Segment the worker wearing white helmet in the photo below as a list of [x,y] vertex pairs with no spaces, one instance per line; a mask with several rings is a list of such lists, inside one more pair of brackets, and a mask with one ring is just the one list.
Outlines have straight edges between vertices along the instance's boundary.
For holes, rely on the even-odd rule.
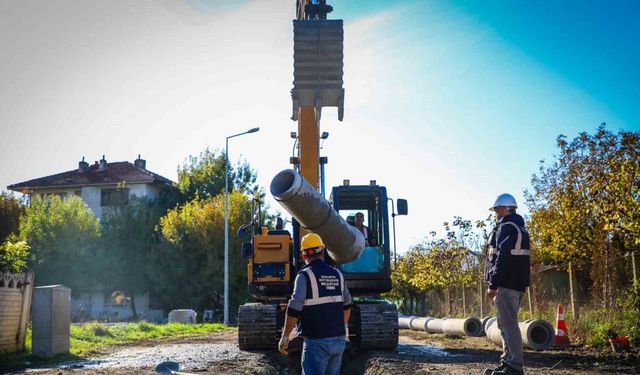
[[518,324],[518,313],[522,295],[529,284],[530,260],[529,235],[525,227],[524,219],[516,213],[517,205],[515,198],[509,194],[505,193],[499,195],[490,209],[495,212],[497,224],[491,233],[489,238],[486,261],[486,271],[485,280],[488,285],[487,296],[493,300],[496,306],[498,325],[501,330],[503,345],[503,352],[499,366],[493,369],[486,369],[483,374],[488,375],[524,374],[523,366],[524,362],[522,340]]
[[278,345],[280,353],[287,354],[289,336],[295,325],[304,339],[302,355],[302,366],[303,374],[308,375],[319,374],[336,375],[340,373],[342,355],[348,334],[347,325],[349,319],[352,302],[343,274],[337,269],[324,262],[325,247],[320,236],[314,233],[309,233],[302,238],[300,249],[302,257],[306,264],[298,273],[294,282],[294,291],[288,304],[282,336]]

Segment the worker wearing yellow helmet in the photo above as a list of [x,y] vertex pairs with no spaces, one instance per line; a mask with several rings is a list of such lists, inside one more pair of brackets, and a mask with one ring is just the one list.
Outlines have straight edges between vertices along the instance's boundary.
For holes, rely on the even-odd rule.
[[349,319],[352,303],[350,294],[346,286],[343,274],[337,269],[327,264],[324,260],[325,247],[320,236],[314,233],[309,233],[302,238],[300,249],[302,258],[306,264],[298,273],[295,279],[293,292],[288,304],[282,336],[278,345],[280,353],[287,354],[289,336],[295,326],[304,339],[302,355],[302,366],[303,374],[308,375],[322,374],[335,375],[340,373],[341,360],[348,334],[347,324]]

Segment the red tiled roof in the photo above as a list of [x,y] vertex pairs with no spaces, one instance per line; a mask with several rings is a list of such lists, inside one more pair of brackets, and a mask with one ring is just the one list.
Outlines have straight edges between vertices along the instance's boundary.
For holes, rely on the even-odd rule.
[[126,183],[137,183],[158,184],[173,185],[172,181],[164,177],[144,169],[136,167],[131,162],[116,162],[108,163],[105,169],[99,171],[98,164],[90,165],[87,170],[81,172],[77,169],[48,176],[22,182],[8,186],[8,190],[18,191],[22,192],[33,189],[94,185]]

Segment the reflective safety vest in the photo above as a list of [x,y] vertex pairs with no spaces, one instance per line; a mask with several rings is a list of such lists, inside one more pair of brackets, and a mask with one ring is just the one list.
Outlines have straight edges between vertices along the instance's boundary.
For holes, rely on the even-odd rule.
[[[516,229],[517,233],[517,239],[514,248],[510,250],[511,255],[522,256],[530,256],[531,253],[527,246],[526,248],[523,248],[523,233],[522,235],[523,230],[516,224],[512,222],[504,222],[497,226],[495,232],[491,233],[489,244],[488,256],[497,255],[497,248],[501,246],[507,239],[503,239],[501,243],[497,243],[498,238],[500,238],[501,231],[504,225],[511,225]],[[528,232],[526,242],[528,245]]]
[[[530,258],[531,254],[530,247],[529,235],[525,228],[523,219],[518,214],[511,214],[504,218],[491,233],[489,240],[487,252],[485,275],[485,279],[491,288],[502,287],[524,292],[529,283],[530,265]],[[501,258],[500,264],[498,261],[498,254]]]
[[345,334],[343,312],[344,308],[343,297],[343,292],[345,283],[343,274],[338,270],[330,266],[321,260],[316,260],[305,267],[298,273],[304,276],[307,283],[307,294],[298,324],[298,329],[300,330],[303,337],[312,338],[322,338],[344,336]]

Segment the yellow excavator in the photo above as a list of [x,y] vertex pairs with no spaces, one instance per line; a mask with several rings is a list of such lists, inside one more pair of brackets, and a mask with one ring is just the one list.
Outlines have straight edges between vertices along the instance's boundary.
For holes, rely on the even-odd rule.
[[[298,0],[293,28],[294,34],[294,79],[291,93],[293,106],[292,119],[298,123],[297,132],[291,132],[296,146],[290,160],[292,167],[277,174],[270,184],[271,194],[292,217],[292,233],[281,228],[270,230],[262,226],[259,200],[253,200],[253,222],[242,227],[238,235],[249,239],[242,245],[242,256],[247,259],[248,291],[259,302],[243,304],[238,310],[238,345],[242,350],[276,349],[283,325],[287,301],[291,294],[296,273],[303,265],[299,252],[300,238],[309,232],[318,233],[326,245],[330,259],[325,260],[342,270],[355,303],[349,323],[350,343],[364,349],[396,349],[398,342],[398,315],[396,306],[382,299],[381,294],[391,290],[391,256],[390,217],[395,222],[395,215],[407,215],[407,201],[402,199],[393,200],[387,196],[386,188],[372,180],[366,185],[353,185],[345,179],[343,185],[332,188],[329,200],[325,199],[324,170],[328,158],[320,156],[320,143],[327,135],[319,131],[322,107],[338,107],[338,119],[342,121],[344,112],[343,63],[343,20],[327,20],[327,15],[334,9],[324,1]],[[366,236],[349,221],[357,214],[363,214],[367,228]]]

